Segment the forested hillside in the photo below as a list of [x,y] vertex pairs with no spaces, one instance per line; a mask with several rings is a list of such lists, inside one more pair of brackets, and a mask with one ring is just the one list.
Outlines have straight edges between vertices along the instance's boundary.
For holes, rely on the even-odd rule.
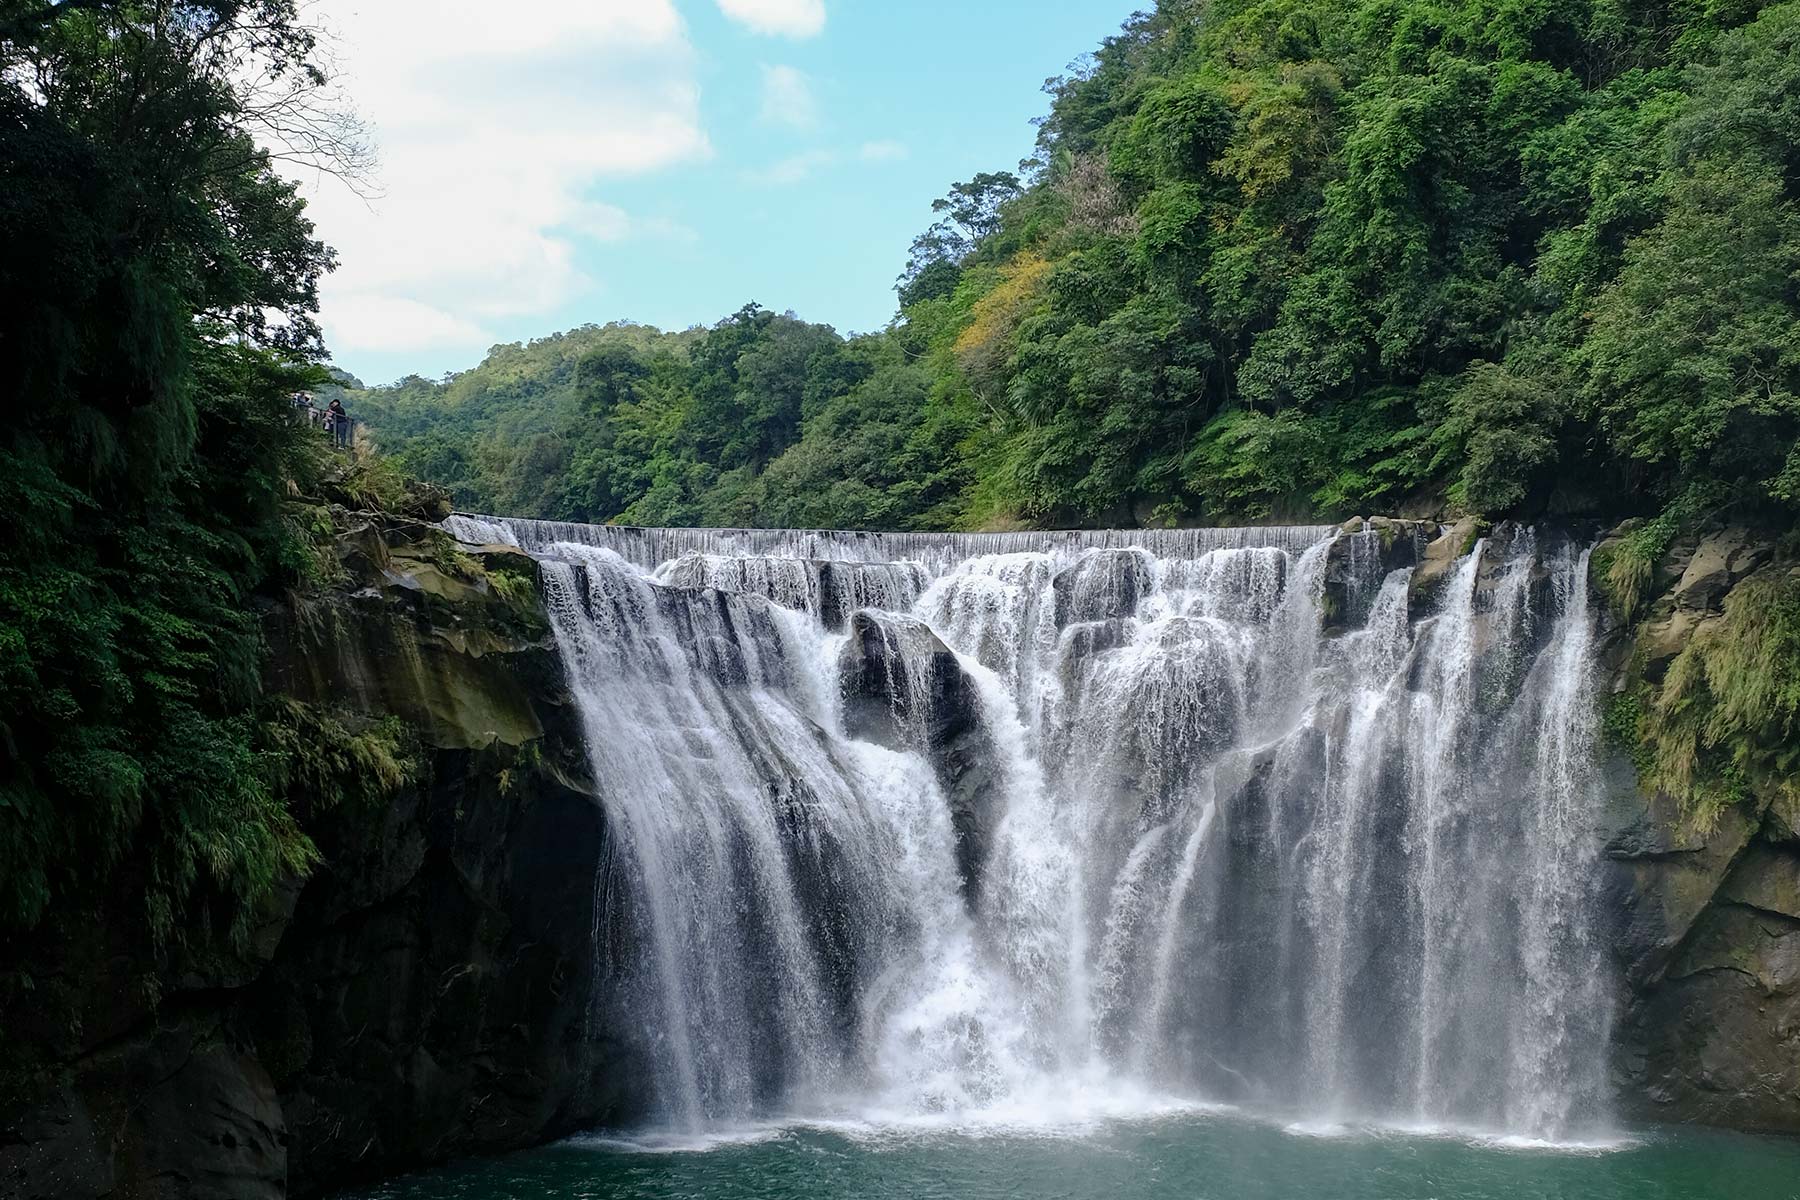
[[[11,2],[0,2],[0,392],[12,401],[0,446],[0,840],[0,942],[51,914],[83,912],[107,886],[143,905],[139,918],[160,946],[215,930],[241,936],[247,915],[281,879],[305,874],[317,858],[288,800],[298,778],[322,798],[321,735],[334,729],[330,754],[370,748],[329,720],[264,696],[260,604],[319,574],[314,535],[331,527],[322,504],[303,502],[330,474],[346,484],[357,465],[332,461],[317,430],[294,422],[291,393],[323,382],[316,283],[333,261],[266,146],[277,128],[306,143],[317,166],[341,164],[311,97],[324,81],[292,0],[224,0],[160,5]],[[0,1003],[32,980],[0,970]]]
[[1050,106],[1031,162],[955,185],[911,251],[890,329],[856,339],[751,305],[709,329],[673,335],[621,324],[495,350],[481,367],[438,384],[417,379],[352,397],[382,443],[472,508],[599,522],[931,528],[1036,523],[1223,521],[1447,505],[1491,516],[1530,511],[1739,512],[1791,520],[1800,489],[1800,4],[1731,0],[1637,3],[1626,0],[1163,0],[1049,87]]

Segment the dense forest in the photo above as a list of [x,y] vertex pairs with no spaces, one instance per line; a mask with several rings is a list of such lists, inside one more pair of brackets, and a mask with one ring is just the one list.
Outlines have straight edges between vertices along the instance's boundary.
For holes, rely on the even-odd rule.
[[1022,524],[1220,522],[1408,510],[1671,514],[1670,522],[1729,510],[1786,524],[1800,499],[1800,4],[1730,0],[1162,0],[1050,85],[1035,156],[1017,172],[986,172],[949,190],[904,266],[898,316],[883,333],[853,337],[751,304],[712,327],[671,334],[623,323],[495,349],[477,369],[433,383],[416,377],[351,396],[378,440],[412,470],[453,487],[462,507],[545,517],[644,524],[984,528]]
[[[142,921],[160,944],[199,934],[214,922],[232,934],[278,879],[306,871],[316,858],[289,802],[293,783],[328,804],[334,774],[318,753],[352,756],[379,747],[264,693],[259,602],[319,573],[318,539],[331,525],[315,495],[328,477],[352,483],[315,432],[295,422],[291,394],[326,381],[316,310],[318,280],[333,262],[267,147],[283,129],[321,166],[346,163],[331,140],[344,130],[309,107],[324,79],[292,0],[212,0],[155,4],[0,1],[0,392],[13,399],[0,448],[0,724],[0,940],[114,879],[142,903]],[[0,971],[0,990],[24,985]]]

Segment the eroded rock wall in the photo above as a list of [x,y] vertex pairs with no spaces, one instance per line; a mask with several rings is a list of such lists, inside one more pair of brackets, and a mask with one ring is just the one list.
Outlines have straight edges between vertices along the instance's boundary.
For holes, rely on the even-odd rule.
[[[1608,764],[1606,905],[1622,979],[1614,1065],[1617,1089],[1629,1118],[1701,1123],[1800,1134],[1800,839],[1771,795],[1754,793],[1710,818],[1695,819],[1665,795],[1645,794],[1625,746],[1615,743]],[[1614,695],[1661,683],[1675,657],[1722,618],[1727,597],[1753,579],[1798,569],[1769,533],[1728,526],[1677,539],[1653,569],[1641,618],[1631,625],[1613,624],[1605,648]]]
[[133,882],[122,875],[106,917],[52,921],[27,945],[4,948],[30,990],[9,989],[0,1016],[9,1044],[34,1048],[0,1100],[0,1196],[29,1200],[92,1197],[275,1197],[304,1194],[461,1155],[522,1147],[629,1113],[631,1067],[604,1034],[617,1023],[594,996],[595,872],[606,843],[602,813],[534,584],[536,564],[514,549],[455,547],[428,521],[340,512],[339,583],[269,611],[273,690],[328,711],[352,729],[397,717],[412,745],[413,777],[384,805],[298,806],[324,861],[310,879],[283,887],[240,949],[206,938],[158,953],[129,904]]

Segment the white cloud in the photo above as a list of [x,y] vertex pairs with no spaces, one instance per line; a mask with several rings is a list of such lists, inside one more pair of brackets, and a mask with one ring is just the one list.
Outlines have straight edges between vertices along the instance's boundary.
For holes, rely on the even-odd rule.
[[740,176],[748,183],[764,186],[785,186],[803,182],[825,168],[856,163],[883,163],[905,158],[909,152],[903,144],[894,140],[864,142],[853,153],[824,148],[815,148],[784,157],[767,166],[743,171]]
[[586,203],[578,206],[568,219],[561,223],[561,229],[584,235],[597,241],[614,242],[623,240],[631,233],[634,223],[629,214],[617,206],[601,203]]
[[334,304],[331,316],[334,330],[333,345],[342,350],[411,352],[492,343],[492,336],[476,324],[426,304],[404,298],[367,294],[343,296]]
[[647,238],[685,242],[697,241],[698,235],[695,230],[662,216],[635,216],[616,206],[602,203],[580,204],[569,218],[559,224],[558,229],[600,242],[615,243],[634,238]]
[[790,66],[778,65],[762,67],[762,89],[761,118],[765,124],[782,125],[802,129],[812,128],[818,124],[818,106],[809,80],[804,73]]
[[802,38],[816,36],[823,30],[826,18],[824,0],[717,0],[719,9],[729,18],[760,34]]
[[341,266],[322,286],[322,315],[330,345],[345,349],[487,348],[489,320],[549,311],[593,286],[577,264],[578,243],[659,234],[656,220],[641,222],[590,195],[608,180],[710,155],[700,120],[692,47],[671,0],[524,0],[500,7],[467,0],[319,0],[309,12],[336,35],[342,87],[374,129],[381,158],[377,197],[366,202],[331,180],[302,179],[321,237],[338,249]]
[[788,156],[764,168],[754,169],[744,172],[744,177],[748,182],[768,186],[782,186],[795,184],[804,181],[820,169],[838,162],[838,155],[829,150],[815,149]]
[[673,219],[661,216],[632,218],[631,228],[642,235],[676,243],[689,244],[699,243],[699,235],[698,231]]

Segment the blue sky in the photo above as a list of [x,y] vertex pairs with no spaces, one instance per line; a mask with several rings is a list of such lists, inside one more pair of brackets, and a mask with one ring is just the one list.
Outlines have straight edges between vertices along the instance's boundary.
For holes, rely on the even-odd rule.
[[507,6],[415,0],[315,0],[324,25],[336,35],[343,98],[369,122],[381,161],[373,197],[359,198],[332,180],[302,178],[323,237],[339,249],[341,267],[323,290],[323,319],[337,363],[370,383],[468,368],[494,343],[527,339],[584,323],[627,318],[671,328],[712,322],[751,300],[850,331],[881,328],[894,311],[892,284],[935,196],[978,170],[1011,168],[1033,148],[1032,119],[1047,107],[1041,84],[1117,29],[1135,5],[1099,0],[879,3],[855,0],[518,0]]

